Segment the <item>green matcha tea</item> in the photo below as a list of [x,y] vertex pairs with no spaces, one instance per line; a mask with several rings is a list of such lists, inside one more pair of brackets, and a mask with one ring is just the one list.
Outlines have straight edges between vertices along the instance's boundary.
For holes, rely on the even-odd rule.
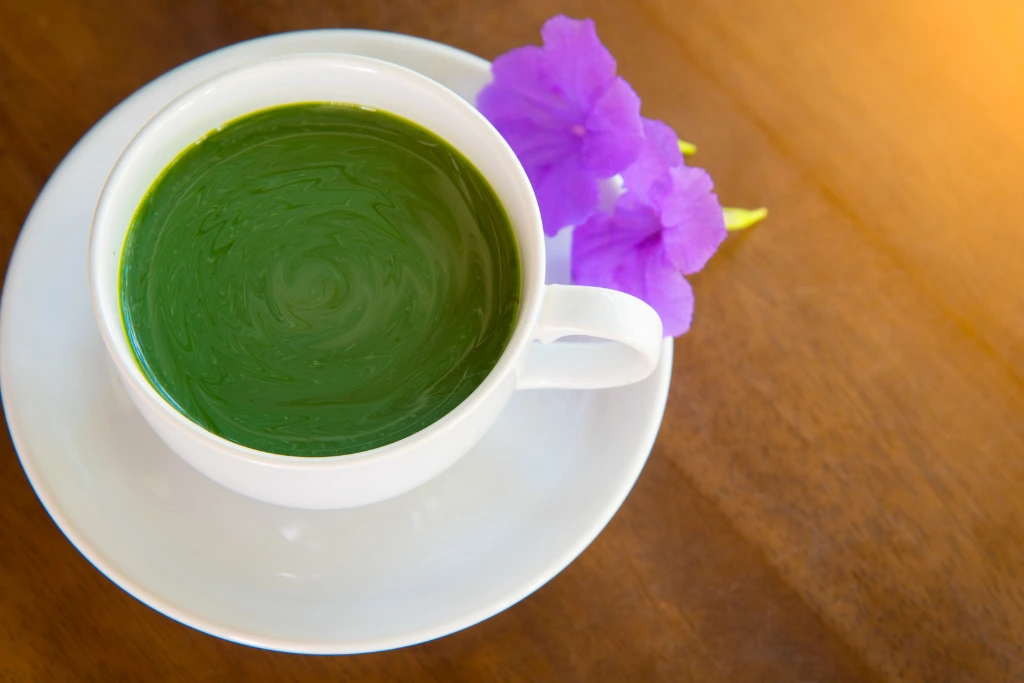
[[446,141],[410,122],[386,113],[353,106],[310,103],[263,110],[228,123],[184,150],[152,185],[138,209],[127,234],[120,272],[120,299],[125,330],[136,359],[154,388],[193,422],[233,442],[262,451],[299,456],[325,456],[358,452],[391,443],[421,430],[454,409],[476,389],[497,362],[512,334],[520,299],[520,264],[512,227],[496,195],[479,171]]

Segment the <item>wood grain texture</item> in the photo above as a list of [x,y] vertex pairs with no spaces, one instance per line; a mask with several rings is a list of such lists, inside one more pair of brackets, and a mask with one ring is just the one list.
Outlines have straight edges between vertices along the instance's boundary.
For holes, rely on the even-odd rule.
[[0,681],[313,681],[1024,681],[1024,286],[1024,243],[1019,220],[1024,173],[1024,6],[1015,1],[698,0],[473,2],[452,0],[349,1],[224,1],[0,0],[0,248],[4,265],[33,199],[61,158],[101,115],[141,85],[181,62],[224,45],[268,33],[314,27],[365,27],[409,33],[449,43],[489,58],[536,38],[541,22],[556,11],[591,17],[643,101],[645,115],[664,119],[701,149],[694,162],[709,168],[726,203],[771,207],[768,223],[731,239],[696,281],[695,329],[679,341],[666,420],[649,463],[622,510],[589,550],[556,579],[519,605],[468,631],[401,651],[354,657],[300,657],[258,651],[211,638],[169,620],[127,596],[93,569],[61,535],[34,498],[7,437],[0,446]]

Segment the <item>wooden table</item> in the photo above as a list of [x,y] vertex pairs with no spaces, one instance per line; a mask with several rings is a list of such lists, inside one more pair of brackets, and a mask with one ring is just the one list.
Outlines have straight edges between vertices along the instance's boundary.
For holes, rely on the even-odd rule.
[[223,45],[269,33],[312,27],[371,27],[425,36],[489,57],[533,41],[552,4],[572,16],[591,16],[652,117],[663,118],[701,149],[693,162],[708,167],[726,204],[771,207],[769,222],[729,240],[696,282],[697,312],[693,332],[678,340],[671,393],[662,432],[636,488],[609,527],[566,571],[521,604],[465,632],[401,651],[354,657],[299,657],[250,649],[194,632],[135,601],[92,568],[51,523],[25,479],[8,438],[0,446],[0,680],[5,681],[679,681],[992,681],[1024,679],[1024,88],[1024,5],[1017,1],[960,4],[951,0],[667,0],[574,2],[442,0],[224,1],[0,0],[0,251],[6,264],[26,212],[55,165],[96,120],[132,91],[175,65]]

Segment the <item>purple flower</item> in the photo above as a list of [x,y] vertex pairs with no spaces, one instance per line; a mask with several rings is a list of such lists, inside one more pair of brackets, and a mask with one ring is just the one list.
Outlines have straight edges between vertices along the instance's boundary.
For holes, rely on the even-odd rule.
[[660,314],[666,335],[679,336],[689,330],[693,312],[693,291],[684,276],[700,271],[727,236],[723,214],[710,177],[703,169],[684,166],[675,133],[665,123],[644,119],[645,146],[636,162],[622,173],[625,190],[611,215],[599,213],[574,229],[572,252],[572,278],[578,284],[611,288],[631,294],[647,302]]
[[578,224],[592,215],[599,207],[599,181],[619,174],[638,157],[643,139],[639,97],[623,79],[616,76],[616,61],[598,40],[593,21],[556,16],[548,20],[542,28],[543,47],[527,46],[515,49],[497,58],[492,65],[493,81],[478,95],[477,106],[508,142],[524,167],[536,193],[546,234],[554,235],[564,226]]

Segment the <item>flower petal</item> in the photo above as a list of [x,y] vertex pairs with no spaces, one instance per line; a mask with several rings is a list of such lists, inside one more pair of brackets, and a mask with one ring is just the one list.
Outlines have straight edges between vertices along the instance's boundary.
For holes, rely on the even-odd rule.
[[584,172],[580,160],[580,141],[577,137],[563,131],[544,130],[532,127],[529,123],[509,123],[495,126],[508,143],[531,178],[542,176],[545,170],[569,158],[576,159],[582,173],[591,178],[592,174]]
[[551,77],[543,49],[536,46],[525,46],[510,51],[496,58],[491,67],[493,79],[477,96],[477,106],[491,122],[504,121],[528,120],[547,128],[564,128],[583,121],[585,110],[568,100]]
[[576,20],[560,15],[547,20],[541,30],[544,45],[545,61],[553,82],[557,84],[565,95],[584,110],[590,109],[616,76],[616,63],[610,52],[604,47],[598,38],[594,23],[591,19]]
[[659,313],[662,320],[664,335],[676,337],[686,333],[690,329],[694,307],[694,294],[692,288],[681,272],[677,270],[669,260],[664,252],[660,252],[658,261],[654,261],[654,256],[649,260],[645,272],[645,296],[640,297]]
[[[678,336],[688,331],[692,317],[694,300],[692,289],[684,277],[667,258],[663,245],[657,235],[636,241],[643,232],[634,230],[621,230],[616,217],[598,214],[573,232],[572,258],[572,281],[577,284],[610,288],[633,295],[651,305],[662,319],[665,335]],[[653,213],[648,216],[648,220],[658,220]]]
[[573,283],[577,284],[609,288],[613,286],[613,279],[615,271],[624,258],[629,258],[633,244],[628,240],[623,241],[615,240],[616,232],[613,228],[612,217],[600,211],[584,223],[575,227],[572,235],[571,258],[571,278]]
[[582,151],[584,164],[597,178],[607,178],[619,173],[634,163],[641,151],[644,139],[643,125],[640,115],[640,99],[628,84],[622,78],[615,78],[597,101],[583,123],[584,133]]
[[572,252],[572,281],[579,284],[619,289],[616,274],[622,265],[636,262],[641,258],[640,245],[646,241],[656,240],[660,225],[659,218],[652,208],[642,205],[624,207],[625,199],[619,201],[614,216],[603,213],[597,213],[584,223],[576,227],[573,233]]
[[600,201],[599,185],[596,179],[582,169],[579,155],[572,154],[549,166],[534,171],[524,164],[538,201],[545,233],[550,236],[557,234],[563,227],[580,224],[597,211]]
[[644,242],[635,253],[634,258],[621,264],[616,271],[614,288],[633,295],[647,303],[657,311],[662,320],[664,335],[669,336],[679,336],[688,331],[692,320],[694,301],[693,291],[686,279],[670,262],[661,242]]
[[709,175],[702,169],[692,167],[678,166],[669,170],[669,191],[662,201],[661,223],[664,227],[663,239],[667,256],[675,268],[688,275],[701,270],[726,237],[727,233],[720,203],[713,189],[713,183]]
[[477,107],[507,141],[529,172],[531,165],[535,172],[570,154],[579,154],[581,140],[570,132],[571,126],[581,124],[585,117],[551,84],[545,70],[542,50],[534,45],[516,49],[497,58],[492,65],[493,80],[477,96]]
[[629,168],[622,172],[623,182],[627,190],[649,199],[648,193],[655,181],[667,173],[670,168],[683,165],[684,162],[676,134],[673,129],[662,121],[644,118],[643,123],[644,141],[638,158]]
[[636,242],[655,237],[661,232],[662,228],[660,216],[656,208],[632,193],[627,193],[618,198],[613,214],[613,218],[616,230],[621,233],[630,234]]

